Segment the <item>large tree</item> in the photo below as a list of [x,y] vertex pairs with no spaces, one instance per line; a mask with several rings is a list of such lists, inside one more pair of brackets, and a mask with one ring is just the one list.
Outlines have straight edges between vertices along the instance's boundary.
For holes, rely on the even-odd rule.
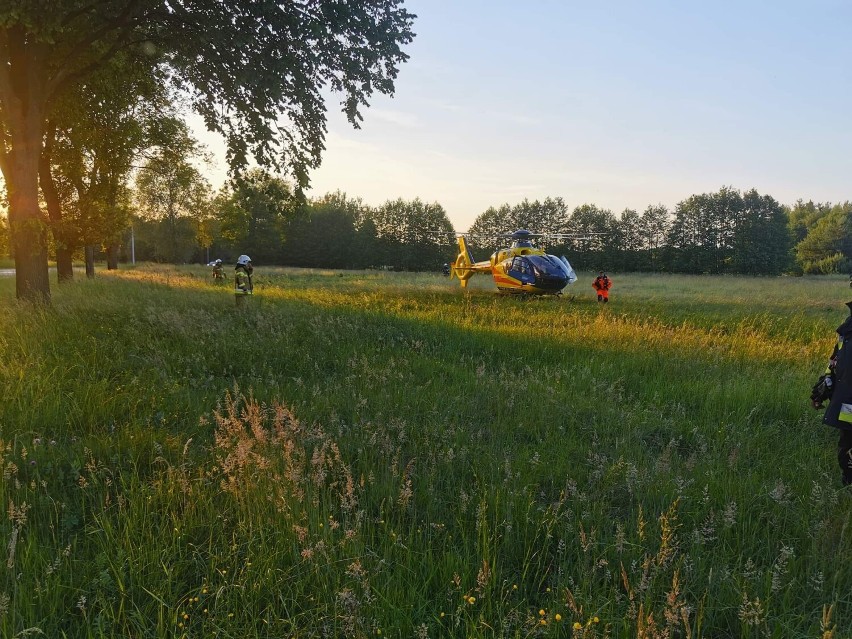
[[515,205],[504,204],[499,207],[490,207],[477,217],[470,229],[470,233],[474,238],[478,246],[492,251],[506,243],[506,237],[500,237],[521,229],[526,229],[535,233],[548,234],[562,234],[570,232],[569,213],[567,206],[561,197],[547,197],[543,201],[526,199]]
[[812,201],[805,202],[800,198],[789,211],[788,216],[788,225],[794,244],[801,242],[815,226],[819,220],[830,213],[832,209],[832,203],[815,203]]
[[47,116],[54,102],[121,51],[135,47],[168,69],[173,83],[187,91],[209,129],[222,133],[228,144],[228,158],[233,166],[243,166],[252,154],[258,163],[289,168],[299,186],[308,185],[308,171],[319,164],[326,128],[323,88],[343,93],[343,108],[352,125],[358,126],[360,111],[374,91],[392,94],[399,65],[408,58],[401,48],[412,40],[413,15],[403,9],[401,0],[374,0],[346,3],[335,0],[292,0],[285,2],[224,2],[212,0],[7,0],[0,11],[0,168],[6,180],[17,273],[16,291],[19,298],[48,299],[46,223],[39,206],[38,172]]
[[145,64],[146,60],[137,52],[125,51],[120,53],[55,102],[49,114],[40,164],[40,183],[46,205],[55,248],[59,282],[72,279],[71,254],[82,244],[107,246],[108,256],[117,258],[118,239],[126,227],[129,202],[127,184],[131,172],[141,153],[156,145],[172,144],[177,119],[172,97],[166,89],[162,70]]
[[[177,263],[188,261],[190,252],[181,246],[187,243],[180,241],[181,236],[189,235],[193,240],[197,237],[197,229],[209,210],[210,185],[192,162],[203,153],[182,122],[175,122],[172,138],[152,155],[139,170],[136,181],[137,200],[142,217],[159,222],[165,233],[157,254],[159,260]],[[190,229],[191,233],[181,233],[180,229]]]
[[661,204],[648,206],[642,214],[640,221],[640,230],[642,237],[642,246],[646,259],[643,267],[654,271],[662,269],[661,257],[661,250],[665,243],[670,223],[668,208]]
[[718,192],[695,195],[678,203],[667,237],[667,257],[670,270],[693,273],[722,273],[777,274],[783,271],[789,260],[790,238],[786,212],[772,197],[760,195],[754,188],[744,194],[730,187],[723,187]]
[[852,203],[845,202],[830,207],[827,212],[815,221],[805,237],[795,247],[795,256],[805,273],[823,273],[846,272],[852,264]]
[[733,272],[744,274],[776,275],[782,273],[790,264],[791,236],[788,227],[788,216],[782,206],[773,198],[767,195],[761,196],[754,188],[742,195],[742,206],[741,213],[735,221],[735,232],[732,243],[733,253],[730,267]]
[[375,226],[369,218],[369,208],[358,198],[351,198],[340,190],[312,200],[308,203],[305,215],[294,216],[288,224],[283,251],[283,263],[291,266],[337,268],[360,268],[377,265]]
[[382,265],[412,271],[437,270],[451,258],[452,250],[445,239],[453,235],[453,227],[443,207],[438,203],[426,203],[417,198],[411,201],[400,199],[389,201],[371,212],[371,218],[375,227],[378,249]]
[[566,245],[558,247],[561,251],[567,252],[572,264],[577,268],[608,269],[612,266],[617,266],[619,246],[618,221],[611,211],[592,204],[585,204],[577,207],[572,211],[569,221],[570,232],[574,237],[567,240]]
[[618,240],[619,250],[618,270],[634,271],[642,269],[642,228],[641,219],[637,211],[630,209],[624,209],[617,224],[616,236]]
[[283,244],[288,223],[295,217],[301,205],[290,184],[282,178],[259,168],[255,168],[231,180],[217,199],[216,207],[221,225],[221,233],[235,254],[249,254],[255,264],[275,264],[281,262]]
[[491,207],[477,217],[470,230],[478,245],[493,250],[508,242],[506,235],[520,228],[524,228],[543,235],[539,243],[551,253],[569,255],[572,263],[584,267],[604,262],[615,267],[619,248],[618,222],[610,211],[591,205],[580,206],[570,212],[562,197],[549,197],[541,201],[524,201],[513,206],[505,204],[497,208]]

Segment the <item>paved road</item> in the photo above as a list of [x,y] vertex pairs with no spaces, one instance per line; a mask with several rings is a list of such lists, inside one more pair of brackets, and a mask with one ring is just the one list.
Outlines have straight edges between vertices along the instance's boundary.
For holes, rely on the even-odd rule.
[[[15,269],[0,269],[0,277],[14,277],[15,273]],[[52,274],[56,271],[55,267],[49,267],[48,271]]]

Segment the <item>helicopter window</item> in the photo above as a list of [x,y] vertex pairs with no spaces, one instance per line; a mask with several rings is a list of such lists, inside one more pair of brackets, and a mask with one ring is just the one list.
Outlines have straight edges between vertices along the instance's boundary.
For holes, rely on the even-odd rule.
[[516,257],[513,262],[512,266],[512,270],[527,275],[532,274],[532,271],[530,265],[526,259],[521,257]]
[[536,268],[543,273],[550,274],[548,273],[562,274],[562,268],[551,260],[550,256],[529,256],[529,260],[534,268]]

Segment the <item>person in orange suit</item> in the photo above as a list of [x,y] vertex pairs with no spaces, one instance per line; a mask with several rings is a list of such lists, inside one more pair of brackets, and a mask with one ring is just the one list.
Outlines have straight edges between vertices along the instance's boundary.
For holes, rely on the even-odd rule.
[[612,285],[612,282],[602,270],[594,281],[592,286],[596,290],[597,296],[597,300],[604,303],[608,302],[608,292]]

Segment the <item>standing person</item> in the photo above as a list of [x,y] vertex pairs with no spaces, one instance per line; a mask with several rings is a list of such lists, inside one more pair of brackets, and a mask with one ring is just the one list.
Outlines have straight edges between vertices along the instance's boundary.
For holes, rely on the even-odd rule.
[[223,264],[221,259],[217,259],[213,263],[212,274],[213,280],[224,280],[225,276]]
[[838,429],[840,433],[838,445],[838,461],[842,474],[842,482],[844,486],[852,486],[852,301],[845,305],[850,309],[850,316],[836,330],[837,340],[826,370],[812,390],[811,397],[812,406],[816,409],[823,408],[823,401],[830,400],[822,419],[824,423]]
[[237,305],[242,304],[245,296],[253,294],[252,274],[253,268],[250,257],[246,255],[242,255],[238,258],[235,270],[235,274],[234,289]]
[[597,291],[597,301],[607,303],[608,301],[608,292],[612,285],[612,282],[604,272],[600,271],[592,286]]

